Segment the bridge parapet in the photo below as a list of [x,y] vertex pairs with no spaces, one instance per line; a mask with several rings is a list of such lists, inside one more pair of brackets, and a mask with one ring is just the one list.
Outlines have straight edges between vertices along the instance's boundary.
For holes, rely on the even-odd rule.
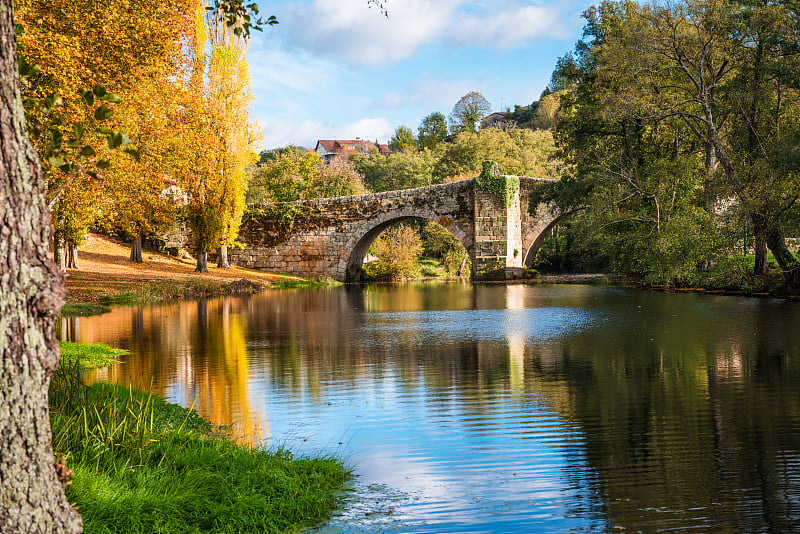
[[474,274],[500,271],[512,272],[522,269],[530,244],[538,237],[529,227],[551,222],[533,220],[527,212],[529,189],[546,180],[521,177],[519,191],[505,207],[491,193],[476,188],[474,179],[413,189],[344,197],[249,206],[249,217],[243,221],[238,240],[246,244],[245,248],[230,251],[230,261],[246,267],[311,276],[327,276],[342,281],[352,278],[360,272],[364,257],[372,241],[385,229],[403,220],[422,218],[437,222],[453,233],[467,249],[472,261]]

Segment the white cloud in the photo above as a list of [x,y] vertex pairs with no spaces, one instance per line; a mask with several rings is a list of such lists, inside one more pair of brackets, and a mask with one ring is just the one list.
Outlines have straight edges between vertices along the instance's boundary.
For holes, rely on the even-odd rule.
[[407,87],[404,91],[388,93],[382,98],[372,103],[370,107],[374,109],[390,109],[401,106],[411,105],[415,106],[420,104],[430,107],[430,112],[439,111],[446,115],[455,103],[464,95],[470,91],[477,90],[483,90],[486,82],[479,80],[469,80],[447,81],[423,79]]
[[255,91],[274,91],[278,87],[297,92],[306,92],[317,91],[335,82],[338,68],[332,61],[315,57],[306,51],[298,51],[288,52],[280,49],[277,43],[268,43],[263,46],[257,47],[252,46],[248,56],[248,61],[251,71],[252,86]]
[[569,32],[561,19],[567,5],[558,1],[548,6],[519,4],[515,1],[489,4],[472,0],[408,0],[389,4],[389,18],[383,17],[376,9],[367,9],[364,0],[314,0],[310,3],[297,4],[282,16],[281,26],[285,40],[289,45],[340,59],[352,65],[373,67],[392,64],[413,56],[424,45],[432,43],[444,43],[506,49],[524,45],[538,37],[564,37]]
[[298,121],[291,118],[283,118],[281,119],[270,119],[262,129],[263,134],[262,147],[267,148],[273,148],[293,144],[314,149],[317,139],[352,139],[359,137],[365,140],[387,142],[394,132],[394,128],[386,118],[363,118],[357,121],[345,124],[322,123],[310,120]]
[[454,10],[463,0],[411,0],[391,5],[389,18],[383,17],[376,9],[367,9],[363,0],[315,0],[310,4],[301,4],[286,15],[287,41],[293,45],[340,58],[353,65],[376,66],[394,63],[413,55],[421,45],[441,37],[442,31],[452,18]]
[[466,16],[454,26],[448,37],[451,42],[462,45],[478,45],[493,48],[512,48],[526,44],[538,37],[562,37],[568,35],[568,30],[561,20],[561,9],[556,6],[543,7],[537,6],[511,6],[493,13],[485,13],[479,16]]

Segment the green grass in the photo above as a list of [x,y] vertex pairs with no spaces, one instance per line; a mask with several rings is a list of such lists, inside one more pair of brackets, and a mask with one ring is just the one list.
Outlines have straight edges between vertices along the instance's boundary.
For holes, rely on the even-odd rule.
[[127,350],[114,348],[100,343],[90,344],[61,341],[59,345],[62,360],[67,365],[72,364],[76,364],[83,369],[91,369],[105,367],[120,362],[115,358],[128,354]]
[[128,293],[123,294],[113,295],[106,295],[99,298],[99,302],[103,305],[107,306],[118,305],[129,305],[143,302],[140,296]]
[[272,284],[272,289],[311,289],[315,288],[336,286],[341,285],[341,283],[327,278],[323,278],[318,280],[310,279],[277,281]]
[[[746,259],[747,266],[750,271],[754,270],[755,264],[755,254],[749,254],[741,257]],[[776,262],[775,258],[772,252],[767,252],[767,262],[775,264]]]
[[[132,292],[101,296],[98,300],[101,305],[106,306],[143,305],[151,304],[173,299],[182,298],[213,297],[229,295],[242,292],[240,288],[243,280],[235,280],[229,283],[202,279],[180,279],[146,283],[139,286]],[[262,290],[262,284],[244,282],[248,286],[246,291],[251,293]]]
[[422,259],[418,261],[419,276],[429,278],[446,278],[448,274],[442,264],[438,261],[430,259]]
[[194,411],[167,402],[159,396],[105,383],[83,384],[80,358],[64,361],[51,381],[50,398],[54,450],[57,458],[65,458],[67,467],[74,472],[66,494],[82,515],[86,533],[287,532],[314,525],[329,517],[336,504],[334,497],[350,476],[341,463],[333,458],[298,458],[286,450],[266,451],[244,446],[215,433],[213,426]]
[[77,317],[99,315],[112,311],[108,306],[95,304],[83,303],[73,303],[71,304],[65,304],[62,308],[60,314],[65,317]]

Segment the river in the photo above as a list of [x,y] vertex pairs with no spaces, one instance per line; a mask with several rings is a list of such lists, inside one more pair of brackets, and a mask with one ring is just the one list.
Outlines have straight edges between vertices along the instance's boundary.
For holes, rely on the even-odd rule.
[[62,337],[84,342],[102,342],[132,351],[121,364],[95,372],[95,378],[156,390],[171,401],[191,406],[239,439],[307,454],[336,455],[358,475],[337,516],[316,533],[386,532],[800,532],[800,303],[769,299],[651,292],[582,285],[563,286],[426,284],[406,286],[274,291],[247,297],[177,302],[145,307],[122,307],[102,316],[61,320]]

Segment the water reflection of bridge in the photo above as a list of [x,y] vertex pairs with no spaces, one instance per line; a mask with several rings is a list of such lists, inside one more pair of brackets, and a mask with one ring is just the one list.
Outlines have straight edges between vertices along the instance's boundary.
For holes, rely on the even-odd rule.
[[[736,330],[719,320],[699,321],[691,312],[695,296],[639,293],[623,298],[582,286],[532,289],[523,285],[500,287],[454,285],[300,292],[278,291],[241,299],[190,302],[143,309],[124,308],[99,318],[79,319],[72,332],[80,341],[101,341],[133,350],[139,355],[106,372],[104,377],[146,389],[149,385],[188,406],[197,394],[199,410],[218,424],[234,425],[231,432],[251,440],[269,436],[270,418],[288,407],[265,399],[251,386],[256,381],[267,382],[290,398],[307,399],[324,407],[334,389],[344,382],[393,383],[397,396],[442,392],[439,401],[463,420],[488,421],[501,403],[513,403],[517,410],[543,406],[573,439],[566,452],[565,480],[586,489],[587,508],[603,510],[609,525],[624,525],[629,530],[651,531],[671,523],[686,525],[697,513],[698,526],[719,531],[756,530],[793,531],[800,521],[800,444],[796,430],[800,425],[800,343],[784,342],[800,319],[797,307],[744,314],[741,307],[719,304],[723,314],[736,313]],[[614,304],[599,320],[556,331],[557,343],[545,331],[507,329],[501,337],[477,340],[453,335],[432,354],[419,349],[435,314],[506,314],[507,324],[536,310],[601,309],[604,299]],[[398,329],[381,331],[370,322],[377,316],[389,316]],[[353,332],[369,331],[371,344],[353,343]],[[642,321],[660,325],[641,338]],[[590,478],[573,465],[583,462],[592,468]],[[713,303],[707,299],[702,310],[708,315]]]

